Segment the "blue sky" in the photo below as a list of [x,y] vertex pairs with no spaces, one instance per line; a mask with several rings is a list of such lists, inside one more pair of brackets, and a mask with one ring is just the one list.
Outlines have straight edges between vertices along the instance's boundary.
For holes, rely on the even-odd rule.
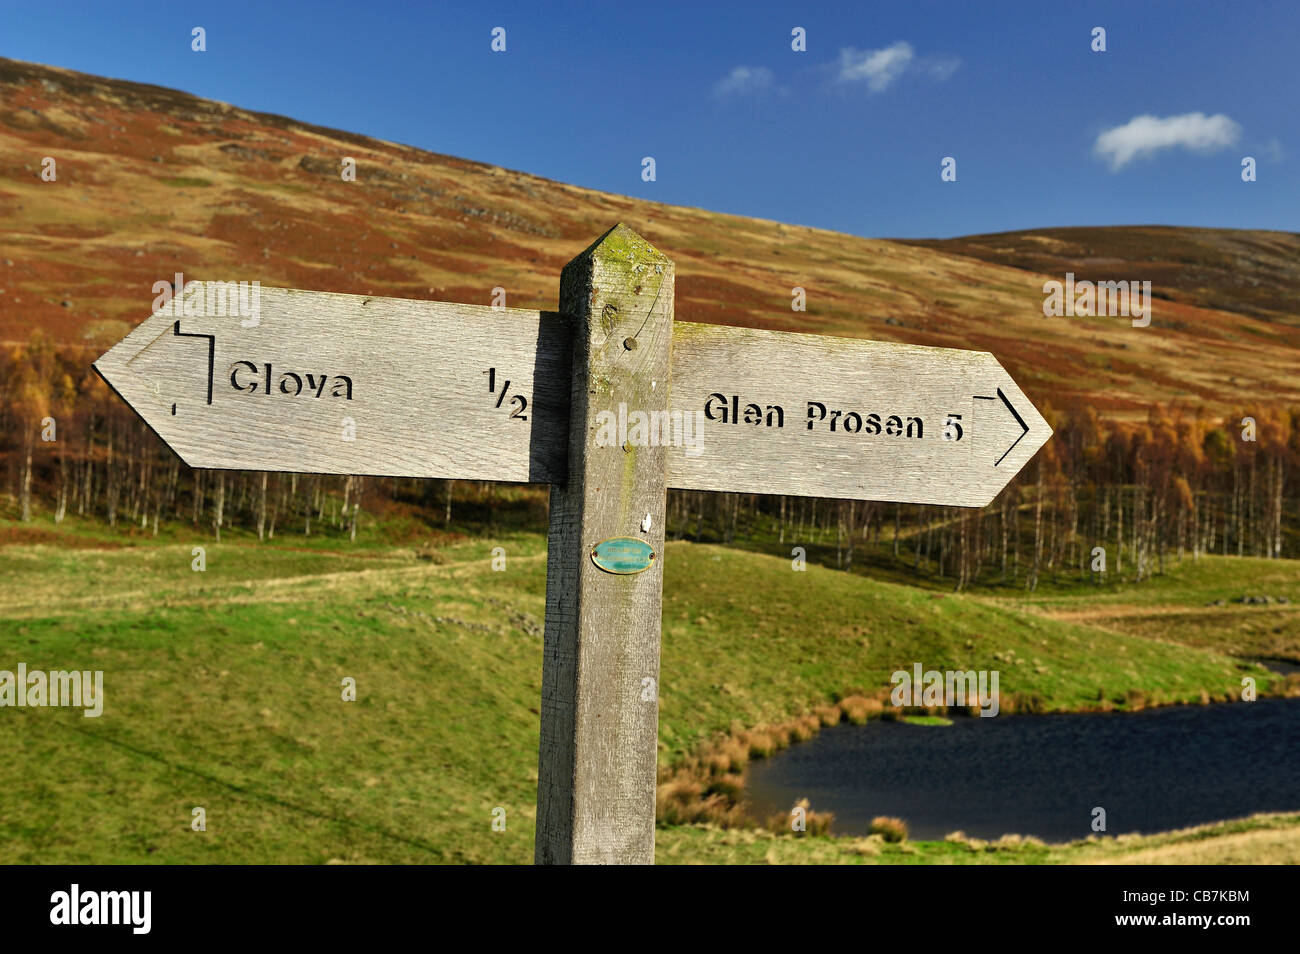
[[[1300,62],[1300,4],[1292,2],[946,3],[642,3],[230,2],[4,2],[0,2],[0,55],[180,89],[207,97],[615,193],[874,236],[929,237],[1062,225],[1163,224],[1300,230]],[[1257,182],[1241,181],[1242,157],[1257,159]],[[207,52],[190,51],[193,26],[206,29]],[[940,162],[956,158],[956,182],[940,181]],[[491,30],[506,28],[506,52],[491,51]],[[1092,29],[1105,27],[1107,52],[1092,52]],[[641,180],[644,156],[656,158],[656,182]],[[806,29],[806,52],[791,50],[793,27]]]

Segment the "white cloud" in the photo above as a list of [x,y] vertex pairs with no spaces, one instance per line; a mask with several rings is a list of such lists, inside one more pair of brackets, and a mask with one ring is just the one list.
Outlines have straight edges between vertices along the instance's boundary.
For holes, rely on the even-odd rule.
[[961,65],[961,59],[955,56],[939,55],[925,57],[918,61],[917,67],[927,74],[931,79],[941,82],[951,77]]
[[774,75],[771,70],[763,67],[736,66],[729,74],[714,85],[713,94],[715,98],[722,98],[759,93],[767,90],[773,85]]
[[914,48],[905,41],[897,41],[889,46],[876,50],[858,50],[851,48],[841,48],[838,62],[832,66],[838,83],[864,83],[871,92],[878,93],[889,87],[905,73],[920,73],[937,82],[949,79],[961,65],[960,58],[943,54],[917,57]]
[[842,82],[865,82],[872,92],[881,92],[898,79],[916,57],[912,46],[903,40],[878,50],[859,51],[852,48],[840,49],[838,80]]
[[1151,157],[1161,150],[1180,147],[1200,152],[1207,152],[1233,145],[1240,136],[1241,126],[1222,113],[1209,117],[1199,111],[1165,118],[1148,115],[1135,116],[1128,123],[1105,130],[1096,139],[1093,150],[1096,155],[1108,161],[1112,171],[1118,171],[1134,159]]

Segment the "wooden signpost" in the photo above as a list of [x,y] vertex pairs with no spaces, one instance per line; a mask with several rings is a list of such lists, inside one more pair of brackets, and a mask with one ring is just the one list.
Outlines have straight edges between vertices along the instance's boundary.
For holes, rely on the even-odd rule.
[[1049,438],[1052,430],[991,354],[673,321],[674,263],[621,224],[564,267],[558,313],[264,288],[253,314],[228,313],[219,284],[193,282],[94,363],[99,374],[189,466],[201,468],[541,482],[551,485],[536,844],[538,863],[649,863],[653,862],[663,545],[666,488],[817,496],[978,507],[987,504]]

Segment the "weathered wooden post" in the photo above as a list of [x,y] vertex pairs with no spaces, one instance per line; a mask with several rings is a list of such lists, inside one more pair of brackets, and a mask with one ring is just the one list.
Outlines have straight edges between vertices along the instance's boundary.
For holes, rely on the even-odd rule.
[[[622,432],[610,441],[610,420],[626,422],[630,412],[668,412],[673,311],[674,264],[628,228],[619,224],[566,266],[561,277],[560,310],[574,320],[567,482],[551,489],[535,861],[539,863],[653,863],[663,543],[666,496],[666,455],[663,446],[634,446]],[[632,552],[633,562],[610,562],[596,547]],[[649,544],[643,564],[635,562],[636,545],[620,542],[628,537]]]

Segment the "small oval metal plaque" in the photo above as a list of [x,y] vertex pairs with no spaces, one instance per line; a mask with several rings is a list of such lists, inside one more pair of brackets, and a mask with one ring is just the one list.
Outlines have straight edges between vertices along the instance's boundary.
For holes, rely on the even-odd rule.
[[601,541],[591,551],[592,560],[601,569],[610,573],[625,575],[639,573],[649,568],[654,562],[655,552],[649,544],[639,539],[624,537],[617,537]]

